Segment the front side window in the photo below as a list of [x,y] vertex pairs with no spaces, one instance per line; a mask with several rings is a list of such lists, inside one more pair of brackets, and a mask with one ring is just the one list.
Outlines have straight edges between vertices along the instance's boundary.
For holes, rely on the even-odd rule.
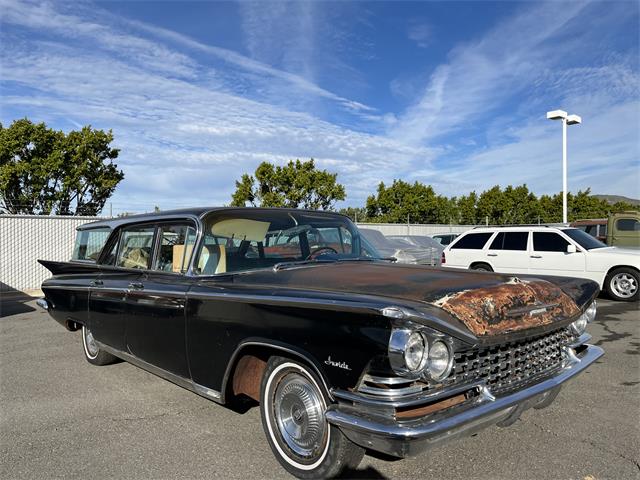
[[187,271],[193,248],[195,241],[195,230],[192,226],[186,225],[161,225],[159,228],[160,243],[157,257],[155,262],[154,269],[166,272],[183,273]]
[[150,269],[153,247],[153,243],[155,228],[154,226],[146,226],[144,227],[132,227],[123,230],[121,234],[116,265],[119,267],[141,269]]
[[624,219],[618,219],[616,222],[616,229],[620,231],[640,231],[640,223],[637,219],[628,218]]
[[492,232],[480,232],[478,233],[472,233],[464,236],[458,239],[450,248],[453,249],[482,249],[492,235]]
[[[567,250],[568,241],[556,233],[552,232],[533,232],[533,245],[535,251],[552,252],[566,252]],[[586,237],[593,238],[580,230],[574,230],[577,232],[582,232]]]
[[214,212],[204,219],[204,241],[195,264],[196,274],[209,275],[230,272],[237,272],[272,267],[279,263],[312,260],[337,261],[361,257],[360,236],[356,227],[346,217],[311,212],[263,211]]
[[72,257],[73,260],[88,261],[96,262],[110,234],[111,230],[108,228],[97,228],[93,229],[83,230],[78,231]]
[[[607,245],[603,243],[596,238],[581,230],[572,228],[562,230],[563,232],[582,247],[587,250],[599,248],[605,248]],[[566,245],[565,248],[566,251]]]

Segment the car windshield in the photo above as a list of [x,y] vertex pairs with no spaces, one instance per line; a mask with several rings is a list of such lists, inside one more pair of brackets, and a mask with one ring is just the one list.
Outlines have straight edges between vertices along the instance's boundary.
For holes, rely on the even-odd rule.
[[211,212],[204,220],[204,241],[196,265],[196,272],[204,275],[251,270],[273,267],[279,264],[292,264],[304,262],[312,262],[366,260],[381,258],[380,254],[370,245],[363,243],[359,231],[347,217],[320,212],[252,209]]
[[561,230],[572,239],[577,242],[580,246],[587,250],[607,247],[607,245],[598,240],[584,231],[576,228],[570,228]]

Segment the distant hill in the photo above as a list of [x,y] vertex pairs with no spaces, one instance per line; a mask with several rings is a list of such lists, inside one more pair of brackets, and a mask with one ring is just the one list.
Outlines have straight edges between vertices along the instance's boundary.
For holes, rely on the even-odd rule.
[[626,202],[636,206],[640,206],[640,199],[635,199],[623,196],[615,195],[610,195],[596,194],[591,196],[607,201],[611,206],[617,202]]

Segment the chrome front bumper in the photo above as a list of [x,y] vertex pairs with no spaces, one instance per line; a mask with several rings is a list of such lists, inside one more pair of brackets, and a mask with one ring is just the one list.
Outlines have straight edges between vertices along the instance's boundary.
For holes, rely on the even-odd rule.
[[325,414],[328,421],[339,428],[353,442],[364,447],[398,457],[414,456],[434,445],[473,434],[482,429],[494,424],[508,425],[517,419],[522,412],[532,407],[542,408],[550,403],[558,392],[561,385],[584,370],[605,353],[601,348],[591,345],[585,345],[583,350],[578,354],[571,348],[564,367],[554,375],[531,386],[503,396],[493,396],[487,388],[481,387],[478,396],[463,404],[417,419],[405,421],[398,421],[394,418],[375,414],[373,410],[362,405],[341,403],[331,406]]

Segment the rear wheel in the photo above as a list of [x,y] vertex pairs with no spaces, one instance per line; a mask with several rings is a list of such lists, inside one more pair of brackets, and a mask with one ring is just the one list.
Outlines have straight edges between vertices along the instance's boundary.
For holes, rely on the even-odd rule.
[[470,266],[471,271],[472,270],[479,271],[493,272],[493,270],[491,266],[485,263],[475,263]]
[[90,330],[84,326],[82,328],[83,348],[85,355],[85,357],[89,363],[100,366],[115,363],[118,359],[118,358],[99,348]]
[[640,275],[634,269],[624,267],[613,270],[606,279],[605,286],[607,292],[613,299],[621,301],[631,301],[638,300],[640,292]]
[[364,454],[364,449],[351,442],[338,429],[327,422],[324,415],[328,404],[328,399],[315,374],[302,364],[282,357],[272,357],[267,364],[261,384],[261,410],[263,427],[272,451],[282,466],[290,473],[299,478],[307,479],[318,478],[330,478],[337,475],[346,467],[355,468],[360,462]]

